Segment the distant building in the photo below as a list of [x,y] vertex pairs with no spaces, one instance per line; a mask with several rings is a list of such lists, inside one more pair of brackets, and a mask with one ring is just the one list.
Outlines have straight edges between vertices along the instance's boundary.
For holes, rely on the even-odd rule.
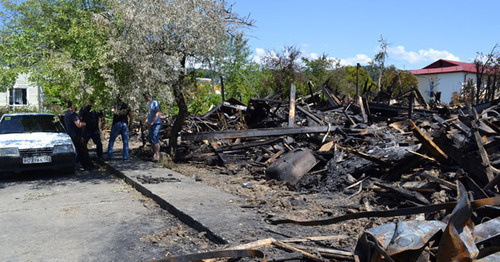
[[419,90],[427,101],[435,101],[440,95],[440,101],[446,103],[450,103],[454,91],[460,93],[463,86],[470,78],[476,84],[476,68],[474,63],[458,62],[457,61],[445,60],[441,59],[421,69],[410,71],[410,72],[417,77]]
[[196,78],[196,79],[199,84],[204,85],[211,86],[216,94],[221,94],[221,88],[217,85],[212,85],[212,79],[210,78]]
[[10,106],[11,107],[25,107],[41,108],[42,98],[42,93],[41,88],[30,82],[29,82],[27,74],[20,74],[13,87],[8,90],[4,92],[0,92],[0,107]]

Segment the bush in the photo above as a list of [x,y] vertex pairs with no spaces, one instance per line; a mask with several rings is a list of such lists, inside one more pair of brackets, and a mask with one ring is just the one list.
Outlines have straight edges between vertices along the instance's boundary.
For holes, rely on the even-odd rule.
[[14,107],[8,106],[3,106],[1,107],[0,108],[0,118],[3,114],[12,113],[25,113],[36,112],[40,112],[40,110],[38,108],[31,106]]

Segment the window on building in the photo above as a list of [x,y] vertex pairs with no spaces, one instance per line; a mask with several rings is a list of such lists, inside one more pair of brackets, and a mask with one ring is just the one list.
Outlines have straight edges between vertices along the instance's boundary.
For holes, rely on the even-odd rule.
[[21,88],[15,88],[9,90],[9,105],[27,105],[27,89]]

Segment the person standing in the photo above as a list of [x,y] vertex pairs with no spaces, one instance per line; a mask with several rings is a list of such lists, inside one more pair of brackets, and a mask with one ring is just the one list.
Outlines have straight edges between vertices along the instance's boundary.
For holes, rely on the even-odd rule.
[[161,116],[159,104],[156,100],[154,100],[151,94],[145,92],[144,97],[148,104],[148,115],[147,119],[148,133],[148,141],[152,144],[153,152],[153,162],[158,162],[160,159],[160,149],[159,136],[161,124]]
[[85,147],[87,147],[88,142],[91,138],[96,146],[96,152],[99,159],[102,159],[103,153],[103,148],[101,140],[99,125],[99,121],[103,122],[104,118],[102,111],[97,112],[91,108],[94,102],[92,98],[87,105],[80,110],[79,115],[82,121],[86,123],[83,133],[83,142]]
[[91,170],[96,168],[91,161],[88,152],[87,148],[83,142],[83,129],[86,125],[85,122],[80,121],[79,117],[75,111],[76,109],[70,101],[68,104],[68,109],[65,113],[64,118],[64,122],[66,130],[68,134],[71,138],[77,152],[77,156],[82,166],[86,170]]
[[113,153],[113,146],[116,138],[120,135],[122,139],[123,145],[123,160],[128,160],[129,156],[129,130],[128,126],[132,124],[132,113],[128,105],[119,98],[117,98],[117,102],[116,104],[117,108],[114,112],[112,126],[108,146],[108,150],[107,155],[108,159],[112,159]]

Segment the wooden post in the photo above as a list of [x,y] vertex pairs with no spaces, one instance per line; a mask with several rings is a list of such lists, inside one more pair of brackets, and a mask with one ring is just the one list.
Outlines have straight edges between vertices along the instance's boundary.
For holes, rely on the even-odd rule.
[[474,136],[482,162],[482,164],[485,169],[488,180],[490,183],[494,178],[494,174],[492,169],[491,166],[488,155],[484,147],[479,130],[479,118],[476,109],[472,107],[469,104],[469,112],[473,119],[472,119],[471,123]]
[[295,102],[296,88],[294,84],[291,84],[290,95],[290,99],[289,114],[288,127],[294,127],[295,123]]
[[358,62],[356,67],[357,71],[356,88],[356,96],[355,98],[356,102],[360,108],[364,124],[368,122],[367,115],[365,111],[363,100],[361,96],[359,94],[359,73],[360,65]]
[[222,75],[220,76],[221,84],[221,90],[222,100],[224,103],[225,99],[225,95],[224,84]]
[[316,106],[317,106],[317,102],[315,98],[314,97],[313,89],[311,89],[315,86],[314,85],[311,81],[308,81],[309,91],[310,91],[311,99],[313,99],[313,101],[315,105]]
[[359,71],[360,65],[361,64],[357,63],[357,68],[356,66],[357,71],[356,88],[356,97],[360,96],[359,95]]
[[412,119],[413,109],[414,92],[412,91],[409,96],[409,101],[408,118],[411,119]]

